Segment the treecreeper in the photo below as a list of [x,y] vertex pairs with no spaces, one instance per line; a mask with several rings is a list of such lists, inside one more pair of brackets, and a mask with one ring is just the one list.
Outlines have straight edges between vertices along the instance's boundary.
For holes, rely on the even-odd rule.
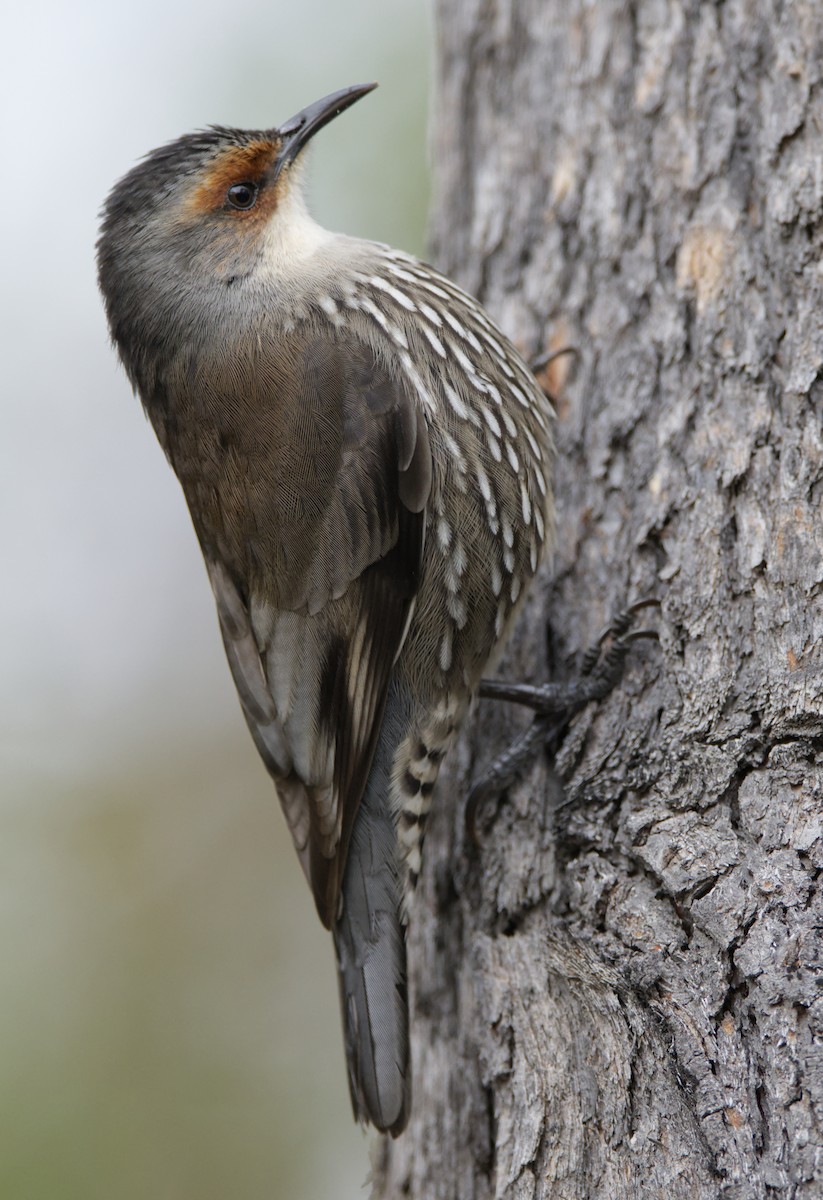
[[485,670],[492,667],[554,535],[552,407],[515,348],[476,301],[426,263],[382,244],[328,232],[311,219],[303,200],[301,151],[319,129],[373,88],[372,84],[344,88],[307,107],[278,128],[250,131],[217,126],[182,137],[150,153],[114,187],[105,206],[98,248],[99,279],[113,341],[186,497],[215,598],[225,650],[251,736],[272,778],[322,922],[332,931],[337,959],[349,1083],[355,1116],[397,1136],[408,1122],[411,1097],[405,927],[435,782]]

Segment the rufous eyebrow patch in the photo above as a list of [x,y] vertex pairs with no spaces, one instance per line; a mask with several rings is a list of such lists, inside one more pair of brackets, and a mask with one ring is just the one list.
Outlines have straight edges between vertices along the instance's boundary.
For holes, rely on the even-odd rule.
[[[187,206],[193,216],[206,214],[225,207],[227,190],[234,184],[244,182],[259,183],[280,147],[275,141],[259,140],[240,146],[230,146],[217,156],[207,170],[189,198]],[[236,215],[242,217],[245,213],[237,210]],[[248,216],[252,215],[256,209],[249,209]]]

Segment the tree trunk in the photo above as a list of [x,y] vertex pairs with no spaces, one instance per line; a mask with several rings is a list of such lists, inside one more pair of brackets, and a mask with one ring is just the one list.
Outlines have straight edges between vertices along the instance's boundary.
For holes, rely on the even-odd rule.
[[479,846],[465,834],[467,787],[524,716],[482,701],[441,783],[409,936],[415,1084],[410,1130],[376,1150],[374,1196],[472,1200],[490,1197],[587,1199],[821,1196],[821,1097],[818,900],[823,749],[823,529],[823,383],[823,20],[816,0],[735,0],[714,4],[686,0],[439,0],[439,96],[433,120],[439,195],[433,218],[433,261],[478,295],[527,355],[563,345],[580,352],[552,363],[548,383],[557,401],[559,545],[536,587],[499,675],[535,679],[569,674],[568,654],[586,647],[625,602],[656,593],[660,644],[637,643],[619,688],[574,719],[552,764],[542,759],[498,807],[481,813]]

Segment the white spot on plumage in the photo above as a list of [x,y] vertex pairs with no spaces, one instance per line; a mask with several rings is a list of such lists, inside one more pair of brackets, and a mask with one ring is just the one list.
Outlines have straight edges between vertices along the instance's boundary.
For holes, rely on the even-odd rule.
[[503,553],[503,561],[505,569],[510,576],[514,571],[514,556],[512,548],[505,546]]
[[540,508],[535,508],[535,512],[534,514],[536,527],[538,536],[541,542],[544,540],[545,531],[543,515]]
[[497,534],[499,526],[497,515],[497,507],[494,495],[492,491],[489,479],[484,469],[480,463],[476,463],[476,475],[481,492],[486,508],[488,522],[494,536]]
[[[432,760],[427,756],[415,763],[412,773],[423,783],[435,781],[439,771],[440,762]],[[429,803],[424,796],[421,800],[421,805],[425,809],[429,808]]]
[[404,349],[408,349],[408,342],[404,333],[399,327],[392,323],[389,323],[387,330],[392,339],[396,344]]
[[512,526],[507,516],[502,516],[502,533],[504,542],[507,547],[512,548],[514,544],[514,534]]
[[493,561],[491,569],[491,581],[493,594],[496,598],[500,596],[502,589],[502,575],[499,567],[497,563]]
[[419,307],[421,313],[434,325],[438,328],[441,328],[443,323],[441,318],[437,311],[425,302],[420,302]]
[[444,444],[450,455],[452,462],[458,473],[458,478],[457,482],[458,486],[463,493],[466,489],[465,478],[467,470],[467,466],[461,450],[458,444],[451,434],[444,430],[441,434]]
[[538,564],[538,548],[537,543],[534,537],[530,541],[530,566],[533,575],[536,572]]
[[499,441],[493,436],[491,432],[488,432],[486,440],[493,458],[498,463],[502,463],[502,450]]
[[511,603],[515,604],[520,594],[521,588],[521,582],[519,576],[514,576],[511,582],[510,589]]
[[480,405],[480,410],[491,432],[499,439],[502,435],[501,427],[494,413],[484,405]]
[[398,831],[402,847],[407,853],[415,845],[419,838],[419,832],[416,825],[406,826],[401,821]]
[[388,269],[394,276],[406,282],[414,284],[416,283],[416,277],[411,272],[392,263],[390,263]]
[[441,550],[445,553],[450,547],[452,535],[450,526],[444,516],[441,516],[437,523],[437,537]]
[[445,310],[443,314],[445,319],[454,332],[462,339],[468,343],[478,354],[482,354],[482,348],[479,342],[473,333],[459,322],[455,316],[449,310]]
[[458,362],[469,377],[472,384],[480,390],[485,392],[486,389],[483,381],[478,377],[476,367],[460,347],[455,343],[451,343],[450,348],[453,356]]
[[524,480],[521,479],[520,483],[521,499],[523,519],[526,524],[530,523],[532,512],[532,508],[527,486]]
[[[503,404],[502,398],[499,390],[491,381],[487,380],[486,383],[485,391],[495,403],[498,407],[502,408]],[[504,422],[506,415],[504,412]]]
[[520,405],[527,409],[531,407],[528,399],[521,389],[516,384],[512,383],[509,386],[510,392]]
[[448,383],[444,382],[443,386],[448,402],[455,413],[463,420],[469,419],[470,414],[468,409],[459,396],[455,389]]
[[505,373],[510,376],[512,375],[511,369],[508,365],[507,357],[503,348],[499,341],[493,335],[492,330],[493,328],[489,321],[484,319],[480,323],[482,327],[482,335],[484,339],[494,352],[503,367],[508,368]]
[[416,306],[413,300],[398,288],[379,276],[373,276],[369,279],[369,283],[374,287],[390,296],[397,303],[410,312],[416,312]]
[[408,341],[403,331],[387,319],[386,315],[367,297],[361,297],[359,307],[370,315],[392,339],[396,344],[405,350],[409,349]]
[[508,435],[511,439],[516,440],[518,433],[517,425],[512,418],[509,412],[504,408],[502,411],[502,418]]
[[525,435],[531,450],[538,462],[542,462],[542,453],[539,445],[527,425],[524,428]]
[[511,443],[507,441],[505,445],[506,449],[506,454],[513,471],[516,473],[519,471],[519,459],[514,448]]
[[443,315],[444,315],[446,321],[455,333],[464,340],[467,340],[467,331],[459,321],[454,316],[450,311],[445,310]]
[[485,313],[482,309],[478,309],[473,315],[476,323],[484,329],[487,330],[491,330],[492,328],[491,324]]
[[449,295],[443,288],[432,282],[430,277],[422,272],[416,272],[420,286],[429,292],[445,300],[449,300]]
[[421,325],[422,332],[437,355],[445,359],[446,355],[446,351],[443,344],[434,332],[425,325]]
[[418,395],[425,408],[429,410],[433,415],[436,411],[436,404],[426,388],[417,370],[414,365],[408,352],[403,352],[400,356],[400,360],[408,378]]
[[452,638],[451,629],[447,629],[441,641],[439,655],[439,662],[441,670],[445,672],[449,670],[452,660]]
[[425,807],[423,794],[418,790],[415,794],[410,794],[406,792],[403,799],[403,809],[408,812],[414,815],[418,815],[423,812]]
[[490,483],[487,475],[482,465],[478,463],[476,470],[477,479],[481,494],[487,506],[494,505],[494,502]]
[[467,557],[464,544],[459,537],[455,543],[452,558],[455,570],[460,577],[463,574],[467,565]]
[[458,630],[462,630],[466,624],[467,616],[467,611],[465,601],[460,595],[450,595],[447,598],[447,608],[451,616],[455,622]]
[[479,355],[483,355],[484,353],[483,347],[473,332],[469,329],[467,329],[466,334],[467,340],[472,349]]

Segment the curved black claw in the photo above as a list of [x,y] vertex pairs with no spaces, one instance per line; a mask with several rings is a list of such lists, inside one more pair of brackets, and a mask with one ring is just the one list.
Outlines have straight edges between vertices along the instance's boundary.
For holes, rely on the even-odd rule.
[[636,640],[641,637],[659,639],[655,630],[639,630],[629,634],[637,614],[647,608],[660,606],[660,599],[655,596],[649,596],[626,607],[606,627],[597,640],[585,653],[581,662],[580,675],[587,675],[591,673],[600,659],[604,643],[611,639],[615,642]]
[[497,758],[471,788],[465,814],[467,833],[477,843],[477,814],[481,805],[505,792],[520,776],[539,750],[555,739],[563,730],[573,715],[591,701],[602,699],[611,692],[621,678],[629,650],[635,641],[643,639],[659,640],[656,630],[632,628],[638,613],[649,607],[660,607],[658,597],[647,597],[628,606],[615,617],[583,656],[578,676],[570,681],[536,686],[495,680],[482,680],[479,689],[480,698],[502,700],[534,709],[535,716],[530,726]]
[[[554,361],[561,357],[569,355],[579,357],[577,349],[571,346],[566,346],[553,351],[549,351],[537,356],[529,361],[530,370],[537,377]],[[556,403],[556,398],[551,391],[548,383],[537,379],[538,385],[552,403]]]
[[552,362],[561,357],[569,355],[579,359],[579,352],[577,348],[573,346],[564,346],[552,351],[545,352],[529,360],[529,367],[533,374],[537,374],[544,370]]

